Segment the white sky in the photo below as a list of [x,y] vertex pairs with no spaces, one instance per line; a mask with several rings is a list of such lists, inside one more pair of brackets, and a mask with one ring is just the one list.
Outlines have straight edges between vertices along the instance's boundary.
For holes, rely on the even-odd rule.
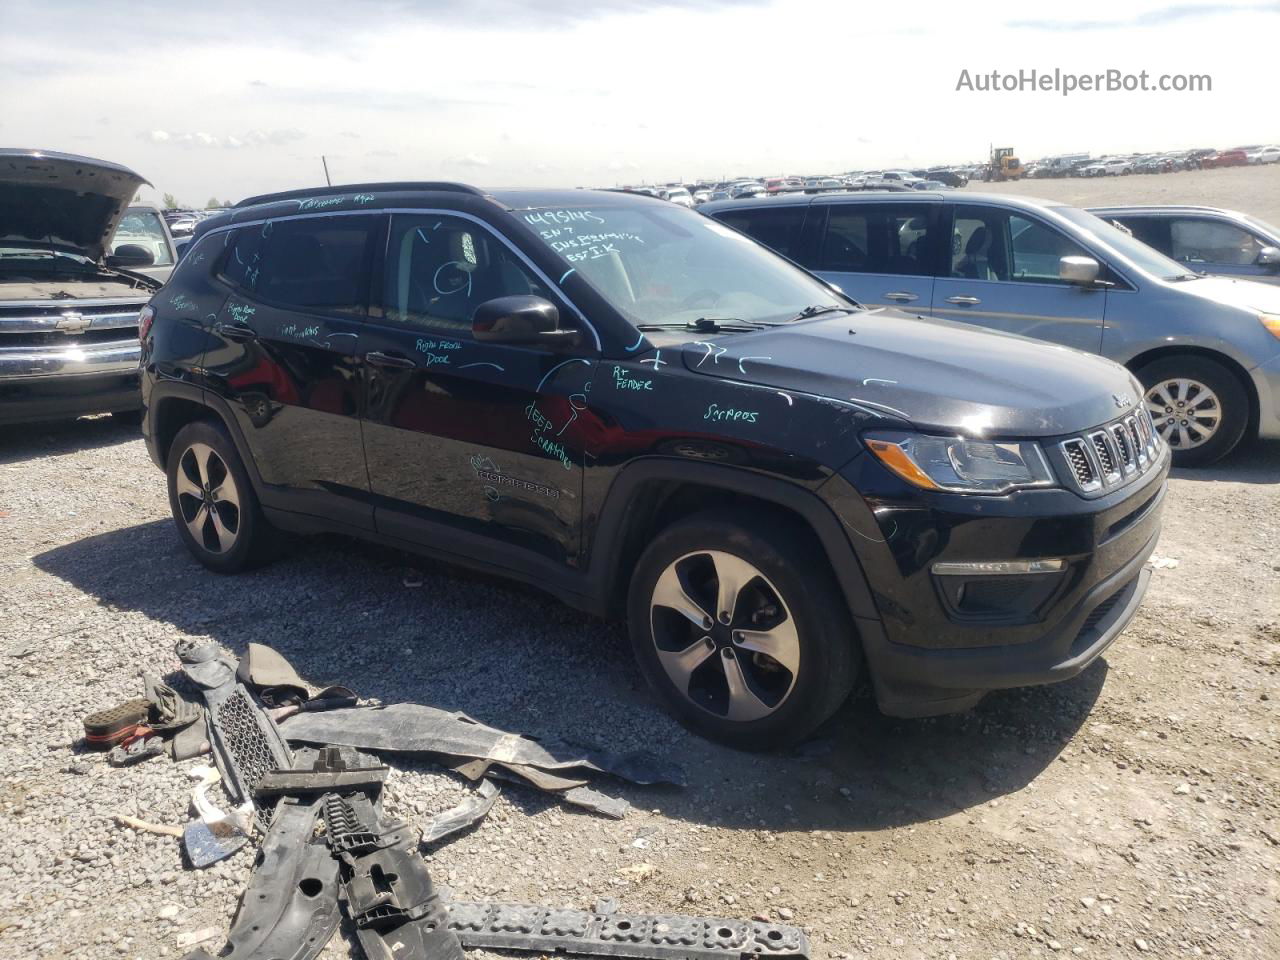
[[[592,186],[749,174],[814,173],[980,160],[991,143],[1014,146],[1023,159],[1061,152],[1219,147],[1280,141],[1275,47],[1280,35],[1280,2],[1122,4],[1111,0],[872,3],[824,0],[688,0],[678,8],[639,0],[469,0],[214,0],[200,5],[151,0],[109,6],[101,0],[0,0],[0,144],[90,155],[127,164],[155,184],[187,205],[324,182],[319,155],[326,154],[335,183],[401,179],[458,179],[484,186]],[[1030,68],[1090,73],[1111,67],[1134,72],[1211,74],[1211,93],[957,93],[959,73]]]

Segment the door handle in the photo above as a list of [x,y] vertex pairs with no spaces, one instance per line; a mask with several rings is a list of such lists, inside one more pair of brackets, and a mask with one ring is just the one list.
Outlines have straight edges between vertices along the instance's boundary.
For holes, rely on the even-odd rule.
[[954,304],[969,305],[976,305],[981,302],[979,298],[966,295],[959,295],[946,298],[946,302]]
[[217,326],[217,332],[226,339],[235,342],[250,342],[258,339],[258,335],[256,331],[249,327],[244,325],[225,325],[221,324]]
[[414,369],[417,364],[410,358],[374,351],[364,354],[364,360],[372,366],[395,369]]
[[903,291],[897,291],[884,294],[884,299],[899,302],[909,302],[917,300],[918,296],[912,293]]

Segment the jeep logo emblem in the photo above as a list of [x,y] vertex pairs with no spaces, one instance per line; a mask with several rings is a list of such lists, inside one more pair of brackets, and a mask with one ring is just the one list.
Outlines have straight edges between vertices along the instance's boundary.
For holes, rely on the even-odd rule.
[[92,321],[79,313],[68,312],[62,314],[55,325],[55,329],[70,335],[81,333],[88,329]]
[[1132,400],[1128,394],[1113,394],[1113,400],[1117,408],[1123,409],[1128,407],[1132,404]]

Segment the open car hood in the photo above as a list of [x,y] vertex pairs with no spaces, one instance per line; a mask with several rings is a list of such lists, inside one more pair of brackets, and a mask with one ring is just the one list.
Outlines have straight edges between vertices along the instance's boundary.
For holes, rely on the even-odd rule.
[[100,263],[107,244],[140,186],[150,183],[129,168],[110,162],[55,152],[0,148],[0,245],[25,246],[35,244],[85,256]]

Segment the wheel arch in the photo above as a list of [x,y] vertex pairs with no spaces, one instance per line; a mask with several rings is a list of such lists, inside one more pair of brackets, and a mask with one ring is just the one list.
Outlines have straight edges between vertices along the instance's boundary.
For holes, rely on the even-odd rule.
[[1237,360],[1226,354],[1210,348],[1185,345],[1171,345],[1149,349],[1129,359],[1124,365],[1135,375],[1144,367],[1155,361],[1184,356],[1191,356],[1217,362],[1230,372],[1244,388],[1249,404],[1248,419],[1245,432],[1245,439],[1256,437],[1258,431],[1260,412],[1260,403],[1256,386],[1247,371]]
[[262,481],[235,417],[225,400],[195,385],[181,382],[165,382],[154,385],[149,398],[146,421],[154,457],[161,468],[165,468],[170,447],[178,432],[189,423],[201,420],[208,420],[222,426],[230,437],[258,495],[262,494]]
[[603,614],[611,616],[625,612],[627,587],[635,561],[656,532],[686,516],[711,507],[740,506],[797,523],[823,552],[854,620],[879,619],[862,566],[837,517],[817,494],[787,481],[720,465],[655,458],[637,461],[624,468],[612,482],[590,535],[589,577]]

